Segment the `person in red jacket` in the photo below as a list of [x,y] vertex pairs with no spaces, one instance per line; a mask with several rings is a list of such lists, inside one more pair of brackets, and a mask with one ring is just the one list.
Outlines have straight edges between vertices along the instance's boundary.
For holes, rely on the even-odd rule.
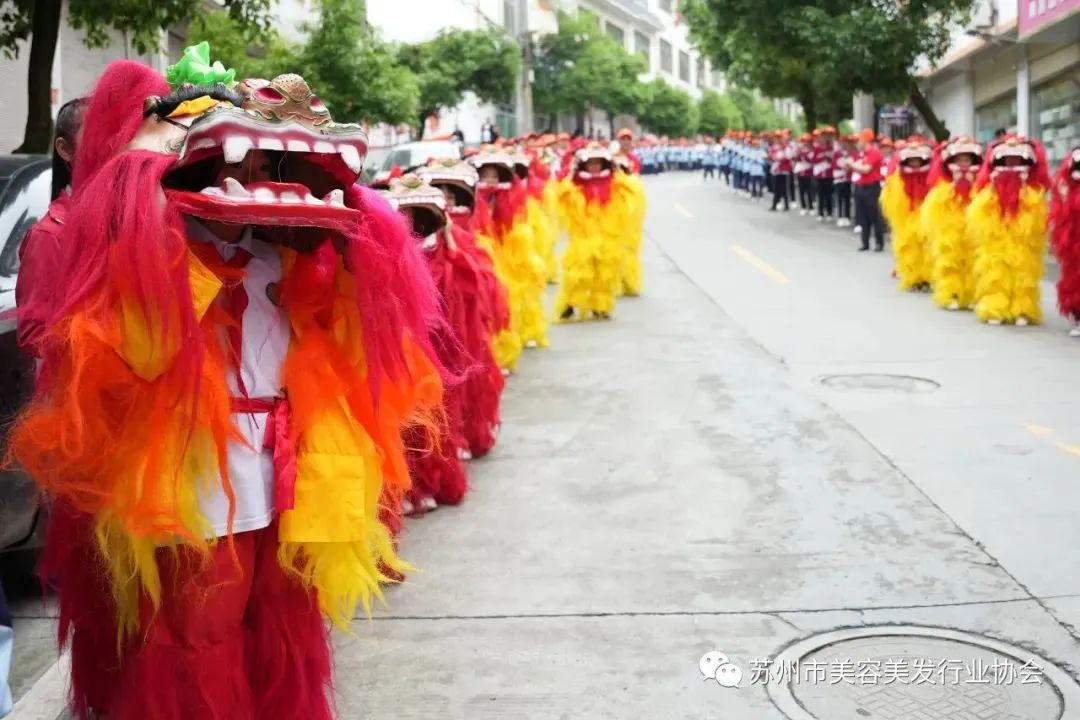
[[844,135],[840,139],[840,146],[834,155],[833,170],[834,194],[836,199],[837,219],[837,227],[845,228],[851,226],[852,182],[851,162],[855,159],[854,141],[852,137]]
[[627,128],[621,128],[616,135],[619,144],[619,148],[615,156],[616,162],[629,169],[632,174],[640,175],[642,165],[640,160],[637,155],[633,152],[634,142],[634,136],[632,131]]
[[814,200],[812,191],[813,175],[813,162],[815,154],[812,142],[812,135],[808,133],[800,136],[798,148],[796,152],[794,166],[794,173],[796,177],[799,195],[800,215],[805,216],[814,212]]
[[872,230],[875,238],[875,251],[879,252],[883,251],[885,230],[879,202],[885,160],[880,149],[876,146],[874,130],[863,129],[858,136],[859,153],[851,164],[855,195],[856,223],[860,228],[861,239],[860,252],[869,250],[869,238]]
[[834,167],[837,153],[835,128],[828,126],[815,131],[818,135],[813,167],[814,180],[816,185],[818,210],[817,217],[817,222],[831,221],[834,209]]
[[1076,146],[1066,157],[1056,177],[1056,184],[1050,206],[1050,218],[1054,253],[1061,264],[1061,277],[1057,284],[1058,305],[1060,312],[1074,324],[1069,333],[1074,337],[1080,337],[1080,146]]
[[37,347],[46,323],[52,312],[52,296],[63,255],[63,236],[64,223],[72,197],[71,180],[74,160],[82,127],[83,116],[87,102],[85,98],[76,98],[64,104],[58,112],[53,147],[52,176],[52,201],[47,212],[27,233],[19,249],[20,268],[15,290],[18,313],[18,341],[21,348],[30,355],[39,356]]
[[770,211],[776,211],[782,198],[785,213],[790,209],[788,191],[793,169],[793,153],[784,136],[778,133],[770,146],[768,156],[770,168],[773,196],[773,200]]

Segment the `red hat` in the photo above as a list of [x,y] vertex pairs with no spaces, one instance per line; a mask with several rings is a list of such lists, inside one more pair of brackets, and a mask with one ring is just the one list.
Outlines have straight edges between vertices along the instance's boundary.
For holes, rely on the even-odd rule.
[[865,128],[858,133],[858,139],[867,142],[873,142],[875,138],[875,134],[873,130],[868,128]]

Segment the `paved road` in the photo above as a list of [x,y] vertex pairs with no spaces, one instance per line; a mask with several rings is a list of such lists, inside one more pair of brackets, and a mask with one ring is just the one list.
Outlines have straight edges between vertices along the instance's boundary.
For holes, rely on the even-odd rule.
[[[472,465],[473,493],[461,508],[440,510],[410,525],[402,551],[420,570],[389,594],[389,608],[338,641],[337,685],[343,718],[592,719],[783,718],[761,684],[729,689],[702,680],[697,661],[707,651],[722,650],[745,667],[812,633],[848,626],[906,623],[962,629],[1018,644],[1062,665],[1080,662],[1080,523],[1074,522],[1080,501],[1080,400],[1070,392],[1080,348],[1056,318],[1045,328],[980,327],[969,315],[936,311],[926,296],[901,294],[892,286],[888,256],[856,253],[853,235],[733,197],[689,174],[650,178],[645,296],[621,303],[613,322],[555,327],[550,350],[529,352],[507,392],[505,429],[495,454]],[[825,376],[869,373],[925,378],[915,390],[872,378],[869,390],[844,380],[830,388],[819,381]],[[19,633],[44,637],[50,621],[23,621]],[[21,675],[22,692],[48,663],[42,651],[33,671]]]

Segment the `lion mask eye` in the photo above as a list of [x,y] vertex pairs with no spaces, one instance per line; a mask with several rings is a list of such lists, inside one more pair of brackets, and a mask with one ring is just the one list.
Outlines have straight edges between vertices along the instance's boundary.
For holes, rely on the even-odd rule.
[[261,102],[272,105],[278,105],[283,104],[286,100],[285,96],[277,90],[271,87],[267,86],[259,88],[254,91],[254,97]]

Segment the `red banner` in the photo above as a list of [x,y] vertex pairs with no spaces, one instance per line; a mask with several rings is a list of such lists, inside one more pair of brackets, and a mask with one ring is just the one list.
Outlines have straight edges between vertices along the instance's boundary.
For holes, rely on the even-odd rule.
[[1024,37],[1045,28],[1075,12],[1080,10],[1080,0],[1018,0],[1018,24],[1020,37]]

